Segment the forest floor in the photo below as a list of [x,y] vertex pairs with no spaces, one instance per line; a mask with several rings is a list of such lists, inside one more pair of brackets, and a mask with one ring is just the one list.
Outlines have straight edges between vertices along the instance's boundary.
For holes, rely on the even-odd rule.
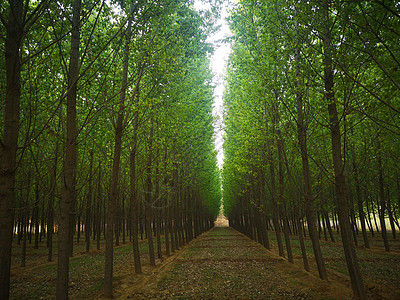
[[326,282],[279,257],[230,227],[215,227],[211,230],[200,236],[157,272],[152,274],[143,282],[136,285],[124,280],[116,290],[117,299],[261,299],[351,299],[351,289],[337,282]]
[[[350,281],[347,275],[340,242],[336,243],[321,241],[322,249],[328,270],[329,282],[320,280],[311,256],[309,257],[311,272],[307,272],[303,269],[300,253],[294,236],[292,240],[295,264],[291,264],[285,259],[278,256],[274,238],[270,232],[272,247],[270,251],[233,229],[225,226],[216,226],[177,251],[168,258],[158,259],[156,267],[149,267],[147,244],[143,240],[140,244],[143,274],[134,274],[132,254],[132,247],[125,244],[115,248],[114,279],[114,295],[116,299],[351,299]],[[370,299],[400,299],[400,252],[396,250],[389,253],[384,252],[379,246],[369,250],[358,246],[357,251],[360,262],[360,266]],[[56,276],[56,262],[46,263],[45,244],[42,249],[27,258],[27,266],[23,268],[17,265],[18,246],[14,252],[11,282],[11,299],[54,299]],[[104,251],[92,250],[86,255],[83,242],[75,248],[75,255],[71,260],[70,299],[101,299],[104,264]],[[311,251],[309,240],[305,245]]]

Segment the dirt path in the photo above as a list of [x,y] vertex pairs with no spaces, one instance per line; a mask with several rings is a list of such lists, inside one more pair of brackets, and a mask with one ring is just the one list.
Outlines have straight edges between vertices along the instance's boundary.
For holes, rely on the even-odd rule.
[[351,299],[351,293],[349,288],[335,282],[327,283],[300,268],[289,263],[233,229],[228,227],[216,227],[193,241],[175,256],[166,260],[152,273],[144,276],[140,283],[130,285],[126,284],[120,285],[118,293],[119,299],[263,299]]

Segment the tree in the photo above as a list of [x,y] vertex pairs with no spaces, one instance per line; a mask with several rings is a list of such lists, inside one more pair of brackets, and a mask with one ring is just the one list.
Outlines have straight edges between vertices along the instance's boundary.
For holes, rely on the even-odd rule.
[[71,238],[74,217],[75,213],[76,197],[76,178],[77,156],[77,128],[76,109],[77,87],[79,75],[79,60],[80,30],[81,22],[80,18],[81,8],[81,0],[75,0],[73,6],[73,11],[71,37],[71,46],[69,62],[67,101],[67,138],[65,148],[65,152],[63,174],[63,181],[60,204],[60,223],[58,235],[58,258],[57,281],[57,286],[56,299],[68,299],[69,267],[69,257],[71,253],[72,237]]
[[333,62],[332,59],[333,52],[331,36],[331,25],[329,7],[330,1],[325,1],[322,5],[321,13],[324,25],[322,35],[324,58],[323,62],[324,66],[325,97],[328,109],[332,148],[332,160],[334,169],[335,187],[338,213],[341,229],[341,233],[347,266],[352,283],[353,295],[356,299],[365,299],[366,293],[359,268],[353,240],[348,216],[349,212],[346,196],[346,182],[343,163],[340,127],[334,90]]
[[33,25],[41,16],[47,1],[40,1],[31,11],[27,11],[28,7],[23,0],[9,2],[3,6],[4,10],[8,9],[8,15],[6,11],[0,11],[0,19],[5,29],[5,44],[6,93],[3,116],[0,158],[0,217],[2,221],[0,233],[3,238],[0,244],[0,298],[8,299],[9,295],[10,277],[12,234],[13,230],[15,199],[15,179],[17,168],[17,157],[19,130],[21,87],[21,69],[23,65],[30,57],[26,57],[22,62],[22,44],[24,38]]

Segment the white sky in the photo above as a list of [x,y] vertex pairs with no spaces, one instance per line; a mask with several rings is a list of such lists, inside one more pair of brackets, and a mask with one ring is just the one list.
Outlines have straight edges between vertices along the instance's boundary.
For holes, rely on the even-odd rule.
[[[215,121],[214,125],[215,139],[215,146],[217,153],[218,165],[221,170],[224,158],[223,153],[223,136],[224,132],[223,129],[224,125],[223,116],[223,96],[225,80],[224,79],[226,71],[226,64],[231,50],[229,44],[222,43],[221,40],[231,35],[227,22],[225,20],[228,14],[227,9],[229,4],[227,0],[224,0],[221,17],[218,21],[217,25],[221,25],[220,30],[213,35],[208,37],[208,40],[214,44],[215,50],[211,60],[211,67],[214,74],[213,82],[215,83],[214,96],[213,113]],[[208,9],[209,5],[199,0],[195,0],[195,9]]]

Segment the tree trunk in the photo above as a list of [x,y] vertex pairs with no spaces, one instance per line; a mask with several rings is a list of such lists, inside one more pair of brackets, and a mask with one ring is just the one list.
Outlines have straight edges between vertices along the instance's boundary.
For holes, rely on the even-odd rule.
[[125,207],[125,195],[123,191],[121,196],[122,198],[121,209],[121,221],[122,237],[122,241],[124,245],[126,242],[126,224]]
[[101,207],[103,196],[102,197],[101,184],[102,178],[101,174],[102,174],[101,166],[101,162],[99,162],[98,173],[97,193],[97,197],[96,202],[97,200],[96,207],[97,207],[96,212],[97,216],[96,221],[96,242],[97,250],[100,250],[101,227],[101,222],[102,218],[101,211]]
[[303,265],[305,270],[307,271],[311,270],[309,268],[309,264],[306,250],[304,241],[302,225],[301,223],[303,223],[301,219],[300,218],[299,205],[295,204],[295,216],[298,228],[298,233],[300,246],[302,254]]
[[120,245],[119,241],[120,233],[120,204],[121,194],[120,189],[118,189],[115,204],[115,211],[114,222],[115,222],[114,226],[115,236],[115,246],[119,246]]
[[[279,175],[279,203],[280,209],[279,209],[283,219],[283,228],[288,259],[289,262],[293,263],[293,257],[292,250],[290,242],[289,227],[288,218],[286,208],[286,202],[284,198],[284,170],[283,172],[284,159],[283,154],[284,150],[284,146],[280,130],[277,130],[278,142],[277,140],[278,146],[278,153]],[[279,112],[276,111],[277,117]]]
[[369,207],[370,206],[369,203],[368,198],[369,200],[368,194],[367,196],[367,191],[364,192],[366,205],[367,213],[366,217],[367,223],[367,224],[372,235],[372,237],[374,237],[374,233],[373,226],[371,218],[371,213]]
[[335,240],[332,229],[331,225],[331,221],[330,221],[328,213],[325,210],[324,212],[324,217],[327,229],[328,229],[329,235],[332,242],[335,242]]
[[37,176],[35,186],[35,199],[32,216],[32,221],[34,224],[35,228],[35,232],[34,249],[38,249],[39,247],[40,223],[39,225],[39,201],[40,197],[39,192],[39,179]]
[[50,193],[48,205],[48,209],[47,232],[47,236],[48,256],[48,262],[52,262],[53,248],[54,221],[54,207],[56,187],[57,175],[58,153],[58,143],[57,141],[56,146],[54,160],[54,165],[50,174],[51,174],[50,185]]
[[129,15],[128,23],[125,35],[124,57],[123,64],[121,88],[119,100],[119,108],[115,130],[114,148],[114,152],[112,174],[110,189],[110,194],[107,215],[106,244],[105,263],[105,267],[104,290],[105,296],[111,298],[113,295],[113,290],[112,286],[113,280],[113,236],[115,216],[116,205],[118,193],[120,162],[122,143],[124,111],[124,105],[127,86],[128,71],[129,65],[129,58],[130,46],[132,31],[133,13],[134,5],[132,5]]
[[5,43],[6,84],[6,96],[3,108],[3,130],[1,139],[0,154],[0,260],[0,299],[9,299],[11,257],[14,218],[15,196],[15,182],[17,147],[19,131],[20,107],[21,82],[20,74],[21,70],[20,53],[23,34],[22,22],[23,10],[23,0],[10,1],[10,11],[8,17],[7,29]]
[[385,193],[384,188],[383,167],[381,153],[380,138],[378,135],[377,142],[377,152],[376,154],[378,166],[379,183],[380,201],[380,206],[381,206],[379,215],[380,219],[381,230],[383,241],[384,241],[385,251],[389,252],[390,250],[389,242],[388,241],[386,225],[385,221],[386,201]]
[[[164,201],[164,206],[163,210],[164,214],[164,234],[165,240],[166,254],[169,258],[170,254],[170,236],[169,238],[170,230],[170,226],[169,199],[169,192],[167,189]],[[168,156],[167,157],[168,152],[167,145],[165,147],[164,162],[166,165]],[[165,176],[164,181],[164,186],[167,187],[168,182],[168,178],[169,177]]]
[[[278,246],[279,256],[283,257],[285,256],[284,251],[281,234],[280,233],[280,225],[279,220],[280,218],[278,206],[276,193],[275,172],[271,148],[271,143],[272,139],[270,136],[268,129],[268,123],[266,131],[267,135],[266,139],[267,155],[267,159],[269,164],[270,176],[270,189],[272,204],[272,220],[274,228]],[[266,114],[266,106],[265,108],[265,116]]]
[[158,158],[159,152],[157,148],[156,170],[156,174],[155,191],[154,198],[155,198],[154,202],[156,206],[155,219],[156,232],[157,248],[157,256],[160,260],[162,258],[161,237],[161,207],[162,205],[160,199],[160,194],[159,189],[160,191],[159,176],[159,171]]
[[25,200],[22,201],[22,207],[23,209],[21,213],[22,215],[22,240],[21,259],[21,267],[25,267],[26,265],[26,247],[29,222],[29,216],[28,209],[30,202],[31,179],[31,172],[29,171],[27,176],[27,180],[26,195]]
[[361,275],[355,250],[354,242],[352,238],[351,226],[349,220],[349,211],[346,196],[346,181],[344,173],[343,159],[341,145],[340,123],[339,122],[334,91],[333,64],[332,56],[331,27],[329,12],[330,1],[324,1],[322,7],[324,27],[322,34],[324,57],[323,61],[324,65],[324,73],[325,95],[328,108],[329,120],[329,125],[331,134],[332,154],[332,159],[334,171],[335,185],[338,213],[341,230],[342,241],[344,249],[347,266],[351,280],[354,299],[366,299],[366,293]]
[[393,239],[397,239],[396,238],[395,219],[393,215],[393,211],[392,206],[390,199],[390,195],[387,195],[387,207],[389,219],[392,232],[392,235]]
[[[27,236],[28,218],[27,216],[28,214],[26,209],[24,209],[24,210],[22,213],[22,236],[23,234],[22,240],[21,259],[21,267],[25,267],[26,265],[26,250]],[[29,198],[29,193],[28,196]],[[25,202],[28,203],[30,202]]]
[[[131,217],[132,242],[133,246],[134,264],[136,274],[141,274],[142,272],[140,257],[138,234],[138,220],[139,204],[137,192],[136,181],[136,163],[137,141],[137,133],[139,126],[139,112],[137,109],[134,113],[133,128],[133,133],[132,144],[130,152],[130,205],[131,209],[130,213]],[[145,65],[143,62],[139,70],[138,77],[136,82],[134,96],[135,101],[135,105],[138,109],[140,96],[139,89],[140,81],[143,75]]]
[[74,224],[73,227],[77,227],[77,237],[76,241],[78,245],[80,242],[81,226],[81,215],[79,210],[77,218],[77,223],[72,223]]
[[[364,244],[366,248],[370,248],[367,232],[365,224],[365,220],[364,205],[362,197],[361,189],[359,180],[358,167],[356,160],[355,149],[354,144],[350,144],[350,148],[354,173],[354,179],[356,191],[356,194],[358,210],[363,237]],[[353,133],[353,128],[351,125],[351,133]]]
[[91,215],[92,207],[92,191],[93,161],[93,151],[91,151],[90,154],[89,173],[88,192],[86,201],[85,218],[85,236],[86,248],[86,252],[89,252],[90,248],[91,230],[92,219]]
[[73,7],[70,59],[69,65],[68,80],[67,107],[67,139],[65,147],[64,167],[63,174],[63,180],[61,198],[59,205],[60,209],[59,219],[58,242],[58,262],[57,279],[56,296],[57,300],[68,299],[69,267],[69,259],[72,241],[70,232],[73,225],[70,223],[76,200],[76,176],[77,154],[77,145],[76,141],[77,137],[76,105],[77,89],[77,84],[79,73],[79,55],[80,33],[80,26],[81,0],[74,0]]
[[151,225],[152,215],[152,175],[151,171],[152,159],[152,154],[153,148],[152,150],[153,140],[153,115],[151,115],[150,133],[149,137],[148,154],[146,183],[145,200],[145,228],[148,241],[150,264],[151,266],[155,266],[155,258],[153,238]]
[[42,211],[41,209],[40,228],[41,228],[39,238],[39,243],[43,242],[42,241],[42,238],[46,238],[46,217],[45,208],[46,206],[43,200]]
[[[298,79],[295,82],[296,88],[297,110],[297,127],[298,139],[302,160],[302,171],[304,182],[304,209],[307,220],[309,233],[313,248],[314,255],[316,262],[320,278],[324,280],[328,280],[327,272],[325,266],[318,237],[314,207],[314,199],[312,189],[311,175],[309,167],[306,133],[306,128],[304,124],[303,103],[302,85]],[[300,68],[299,64],[300,60],[300,52],[297,47],[295,51],[296,69],[296,78],[300,78]]]
[[270,250],[270,244],[268,232],[268,229],[266,225],[266,219],[265,194],[265,174],[262,170],[260,173],[260,178],[258,190],[260,202],[262,202],[258,204],[261,206],[260,220],[261,222],[261,231],[263,238],[263,244],[266,249]]
[[138,117],[136,111],[134,121],[134,125],[136,129],[134,127],[134,133],[133,142],[130,154],[130,194],[131,212],[132,226],[131,224],[132,232],[132,237],[133,249],[135,272],[137,274],[141,274],[142,272],[140,257],[139,247],[138,232],[138,211],[139,207],[138,203],[136,185],[136,157],[137,135],[137,129]]
[[[377,221],[376,216],[376,214],[374,206],[374,202],[372,200],[371,207],[372,205],[372,210],[374,221],[375,227],[378,234],[380,232]],[[380,214],[380,212],[378,204],[377,205],[377,212],[379,216]]]

